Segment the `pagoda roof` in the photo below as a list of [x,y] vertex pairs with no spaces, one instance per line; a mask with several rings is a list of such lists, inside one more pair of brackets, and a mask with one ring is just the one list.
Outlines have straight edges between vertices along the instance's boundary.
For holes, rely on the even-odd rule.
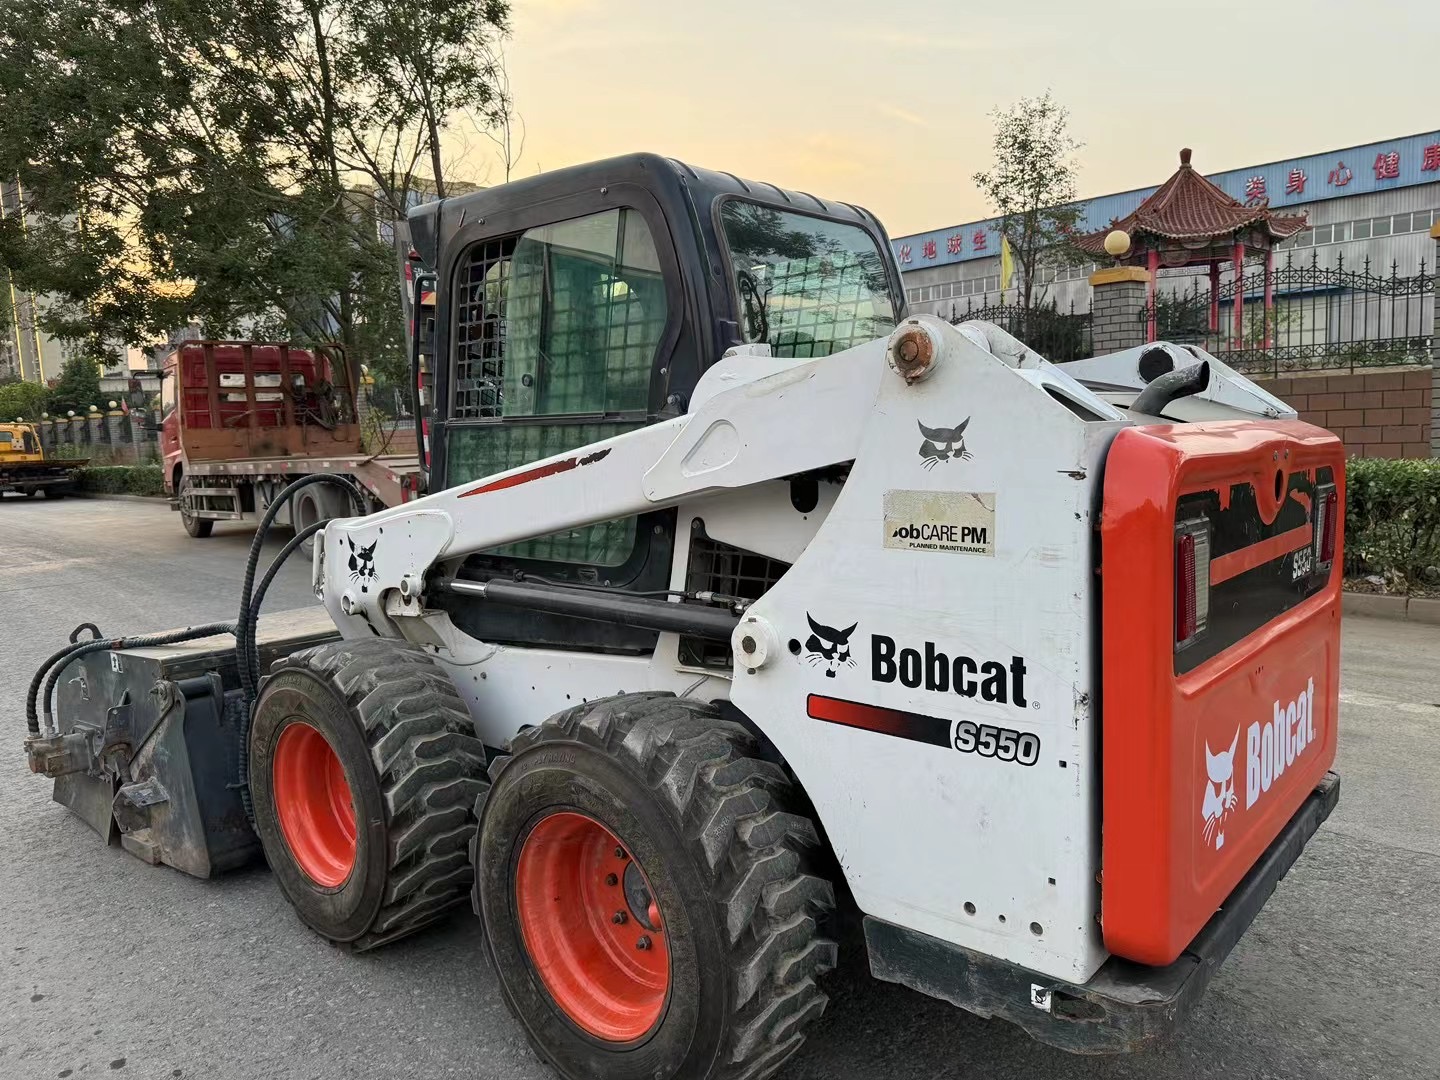
[[1279,214],[1271,209],[1267,199],[1248,205],[1238,201],[1195,170],[1191,164],[1191,149],[1180,150],[1180,165],[1177,171],[1133,212],[1102,229],[1081,236],[1074,242],[1081,250],[1104,257],[1104,238],[1118,228],[1130,234],[1134,247],[1144,247],[1146,237],[1191,244],[1217,240],[1251,229],[1260,229],[1274,243],[1285,239],[1308,227],[1306,216]]

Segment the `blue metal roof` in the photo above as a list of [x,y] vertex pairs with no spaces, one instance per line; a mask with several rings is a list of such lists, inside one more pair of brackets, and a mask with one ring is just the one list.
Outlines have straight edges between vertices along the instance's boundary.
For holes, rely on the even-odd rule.
[[[1265,197],[1277,208],[1440,181],[1440,130],[1324,153],[1305,156],[1209,175],[1208,179],[1242,202]],[[894,238],[891,243],[902,271],[995,256],[999,251],[998,222],[995,218]],[[1159,185],[1082,200],[1080,229],[1091,232],[1135,210]]]

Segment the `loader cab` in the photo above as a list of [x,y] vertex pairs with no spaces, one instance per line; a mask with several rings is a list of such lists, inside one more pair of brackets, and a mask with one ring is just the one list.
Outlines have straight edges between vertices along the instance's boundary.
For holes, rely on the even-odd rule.
[[[573,449],[684,412],[700,375],[735,345],[765,345],[778,357],[823,357],[883,336],[904,316],[904,293],[883,226],[864,209],[640,153],[562,170],[418,207],[409,214],[412,241],[422,264],[435,270],[435,290],[429,490],[437,491]],[[676,542],[673,510],[569,530],[472,557],[466,572],[602,585],[647,592],[667,589]],[[487,606],[476,618],[513,620],[510,625],[469,625],[466,629],[486,639],[644,650],[653,646],[654,634]]]

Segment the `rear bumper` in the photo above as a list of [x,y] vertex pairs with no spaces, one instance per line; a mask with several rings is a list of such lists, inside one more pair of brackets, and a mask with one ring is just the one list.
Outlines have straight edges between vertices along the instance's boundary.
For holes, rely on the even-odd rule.
[[872,973],[882,980],[896,982],[985,1016],[998,1016],[1024,1027],[1037,1040],[1076,1053],[1098,1054],[1130,1052],[1144,1048],[1169,1034],[1200,998],[1217,968],[1237,943],[1338,800],[1340,779],[1331,771],[1323,779],[1175,963],[1159,969],[1112,957],[1086,985],[1067,984],[1003,961],[867,916],[864,923]]

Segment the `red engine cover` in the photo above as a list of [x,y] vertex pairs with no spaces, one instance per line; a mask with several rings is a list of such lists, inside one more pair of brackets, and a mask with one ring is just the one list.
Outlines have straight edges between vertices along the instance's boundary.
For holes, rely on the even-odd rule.
[[[1298,422],[1229,422],[1130,428],[1118,435],[1107,458],[1102,523],[1103,674],[1102,922],[1105,945],[1113,953],[1145,964],[1168,965],[1183,951],[1328,770],[1336,753],[1342,537],[1337,537],[1333,564],[1319,565],[1314,537],[1316,501],[1331,491],[1339,501],[1335,527],[1344,529],[1344,457],[1341,442],[1327,431]],[[1177,651],[1175,640],[1175,544],[1180,525],[1204,529],[1210,548],[1209,624],[1195,642]]]

